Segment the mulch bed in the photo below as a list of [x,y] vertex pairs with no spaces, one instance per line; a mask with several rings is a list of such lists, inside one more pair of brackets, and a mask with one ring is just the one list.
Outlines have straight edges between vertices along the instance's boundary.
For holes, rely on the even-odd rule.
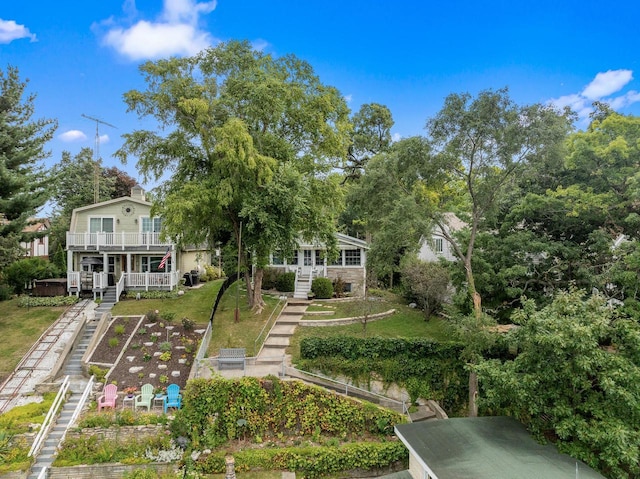
[[[107,382],[116,382],[119,392],[128,387],[135,387],[139,390],[140,386],[149,383],[156,388],[161,388],[173,383],[184,389],[190,373],[194,358],[206,327],[198,324],[192,329],[187,329],[180,323],[147,322],[143,320],[137,328],[139,316],[133,317],[115,317],[91,356],[90,363],[114,364],[107,378]],[[125,324],[125,333],[116,336],[115,329],[118,324]],[[119,343],[117,347],[109,344],[109,338],[118,337]],[[118,363],[115,363],[127,341],[129,341],[125,351]],[[170,359],[160,357],[165,351],[170,351]]]

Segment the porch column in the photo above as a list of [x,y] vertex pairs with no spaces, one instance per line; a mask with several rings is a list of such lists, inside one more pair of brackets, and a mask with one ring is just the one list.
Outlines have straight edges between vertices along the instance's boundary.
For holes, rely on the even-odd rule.
[[71,250],[67,250],[67,272],[72,272],[73,270],[73,253]]
[[127,253],[126,258],[126,267],[127,273],[131,273],[132,272],[131,265],[131,260],[132,258],[131,253]]

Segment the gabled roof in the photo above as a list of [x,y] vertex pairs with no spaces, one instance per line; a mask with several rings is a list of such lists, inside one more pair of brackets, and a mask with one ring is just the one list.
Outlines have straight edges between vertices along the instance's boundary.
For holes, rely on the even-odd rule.
[[[339,245],[354,246],[352,247],[358,248],[369,249],[369,246],[367,242],[363,240],[341,233],[335,233],[335,235]],[[317,242],[310,243],[301,241],[299,243],[300,246],[313,247],[319,247],[321,243]]]
[[73,213],[87,211],[93,209],[97,209],[101,208],[122,202],[127,202],[134,203],[151,207],[152,203],[141,199],[128,196],[124,196],[126,197],[121,197],[81,207],[73,209]]
[[395,427],[396,433],[426,471],[435,479],[575,479],[604,479],[602,475],[585,464],[567,455],[559,453],[553,444],[542,445],[534,440],[523,425],[514,419],[507,417],[476,417],[474,418],[457,418],[402,424]]

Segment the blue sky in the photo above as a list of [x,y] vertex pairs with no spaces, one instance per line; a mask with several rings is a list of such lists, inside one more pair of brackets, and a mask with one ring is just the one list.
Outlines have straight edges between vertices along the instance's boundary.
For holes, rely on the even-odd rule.
[[118,0],[81,2],[66,0],[3,1],[0,11],[0,69],[15,65],[23,79],[29,79],[28,92],[37,94],[35,117],[56,118],[60,126],[48,147],[53,153],[46,166],[59,162],[63,149],[75,154],[83,147],[94,147],[96,123],[84,118],[83,114],[106,121],[117,128],[100,124],[100,152],[104,165],[120,167],[139,180],[134,161],[124,166],[110,155],[122,144],[121,135],[147,125],[127,111],[121,97],[128,90],[145,88],[137,67],[146,60],[195,54],[199,50],[230,39],[247,39],[256,47],[277,56],[292,53],[311,64],[322,81],[339,89],[355,113],[362,103],[377,102],[389,107],[396,123],[392,131],[395,139],[424,133],[425,122],[439,110],[447,94],[508,87],[517,103],[550,102],[571,106],[585,119],[594,100],[606,101],[623,114],[640,114],[640,80],[638,20],[640,13],[640,1],[492,1],[339,1],[173,0]]

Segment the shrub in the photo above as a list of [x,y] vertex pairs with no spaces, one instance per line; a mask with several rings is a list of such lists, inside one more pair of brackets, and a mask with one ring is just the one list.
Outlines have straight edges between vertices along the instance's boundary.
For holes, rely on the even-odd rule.
[[276,289],[281,292],[291,292],[295,291],[295,272],[288,272],[280,274],[277,278],[276,283]]
[[165,362],[170,360],[172,356],[172,355],[171,351],[165,351],[159,356],[159,360]]
[[35,297],[23,295],[19,297],[18,304],[19,307],[46,307],[67,306],[75,304],[80,300],[77,296],[67,296],[45,297]]
[[109,339],[108,342],[109,347],[114,348],[118,346],[119,344],[119,339],[115,337],[113,337]]
[[328,299],[333,297],[333,286],[332,281],[328,278],[323,277],[319,277],[314,279],[312,283],[311,290],[314,294],[316,298],[321,299]]
[[114,333],[117,335],[123,335],[125,331],[125,326],[121,324],[118,324],[114,326]]
[[333,283],[333,290],[335,294],[335,296],[339,298],[344,296],[345,292],[346,285],[344,281],[343,281],[341,277],[338,277]]
[[186,331],[190,331],[194,330],[195,322],[187,317],[183,317],[181,321],[184,329]]
[[147,312],[146,315],[147,320],[151,322],[155,322],[159,321],[160,317],[159,311],[157,310],[151,310]]
[[10,299],[12,295],[12,289],[9,285],[5,284],[1,283],[3,284],[0,284],[0,301],[5,301]]
[[266,290],[275,289],[277,284],[277,279],[280,274],[278,269],[274,268],[266,268],[263,270],[262,289]]
[[204,267],[208,280],[215,280],[224,277],[224,272],[219,268],[215,266],[211,265],[204,265]]
[[164,312],[160,314],[160,318],[165,322],[168,323],[172,323],[175,318],[175,313],[171,312]]
[[109,370],[110,369],[103,369],[95,365],[90,365],[88,370],[90,375],[94,375],[95,377],[96,382],[104,382],[105,377]]
[[17,294],[23,293],[26,285],[37,279],[43,279],[55,277],[59,276],[59,271],[55,264],[41,258],[29,258],[19,260],[6,267],[4,271],[4,277],[8,285],[12,287]]
[[159,350],[163,352],[170,351],[171,351],[172,347],[172,346],[171,342],[167,341],[164,341],[158,345]]

